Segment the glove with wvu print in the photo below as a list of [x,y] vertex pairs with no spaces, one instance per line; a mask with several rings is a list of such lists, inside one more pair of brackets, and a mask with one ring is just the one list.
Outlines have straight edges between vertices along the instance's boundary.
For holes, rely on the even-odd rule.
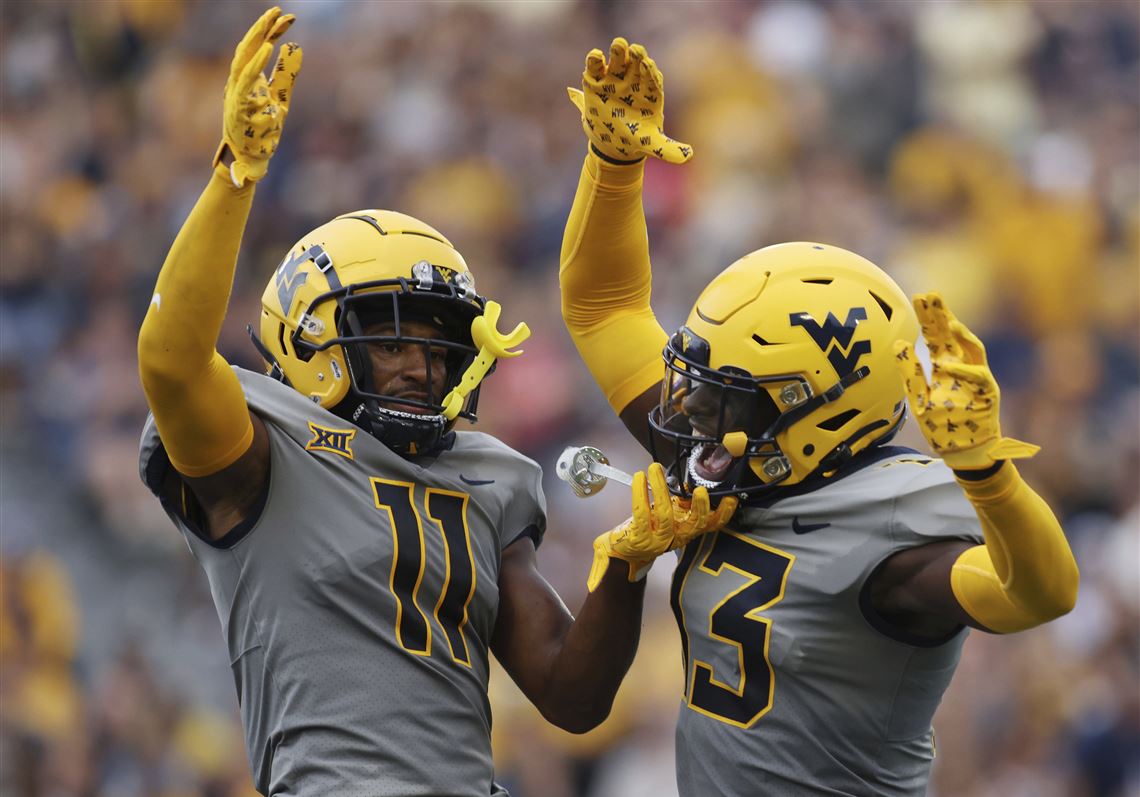
[[663,131],[663,76],[642,45],[630,45],[623,37],[613,39],[608,64],[600,50],[594,49],[587,54],[581,89],[567,88],[569,97],[581,113],[583,126],[594,152],[607,161],[620,163],[638,162],[649,154],[671,163],[684,163],[692,156],[692,148],[665,135]]
[[910,406],[924,435],[934,450],[953,470],[985,470],[1001,460],[1032,457],[1039,450],[1038,446],[1002,437],[999,427],[999,389],[987,363],[984,345],[949,311],[939,293],[916,294],[913,302],[933,364],[930,384],[909,342],[901,341],[895,343],[896,362],[904,382]]
[[292,14],[282,15],[280,8],[274,7],[265,12],[249,30],[236,48],[224,94],[223,139],[214,160],[215,168],[228,150],[234,159],[230,167],[231,179],[236,187],[261,180],[266,174],[269,160],[276,151],[285,119],[288,113],[292,90],[302,62],[302,49],[295,43],[284,44],[269,81],[263,74],[276,42],[291,26],[295,18]]
[[[702,487],[697,488],[690,503],[670,495],[663,466],[654,462],[647,471],[634,474],[632,489],[632,516],[618,527],[599,536],[594,543],[594,557],[587,583],[588,591],[593,592],[604,576],[612,557],[628,562],[630,582],[644,578],[655,559],[665,552],[681,547],[702,534],[718,530],[728,522],[737,507],[737,499],[729,497],[722,500],[715,511],[711,510],[708,492]],[[649,487],[658,500],[652,501]]]

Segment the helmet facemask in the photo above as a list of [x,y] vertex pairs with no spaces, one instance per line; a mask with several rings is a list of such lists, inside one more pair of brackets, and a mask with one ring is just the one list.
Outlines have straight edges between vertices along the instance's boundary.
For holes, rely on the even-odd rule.
[[[727,365],[715,370],[709,366],[709,343],[684,326],[668,342],[664,351],[666,372],[659,404],[649,414],[652,454],[657,461],[672,462],[667,472],[672,490],[682,497],[690,497],[697,487],[705,487],[711,497],[733,495],[745,500],[763,497],[792,476],[793,464],[780,445],[779,436],[821,407],[838,399],[847,389],[869,375],[865,365],[852,371],[822,393],[816,394],[803,374],[755,375],[742,368]],[[852,455],[851,446],[857,439],[886,425],[886,421],[872,424],[822,458],[813,473],[830,473],[845,464]],[[900,412],[894,426],[878,439],[885,443],[901,426],[904,415]],[[672,450],[656,451],[658,436],[672,443]]]
[[[292,333],[291,341],[300,358],[337,346],[344,350],[349,382],[346,396],[330,410],[380,439],[386,445],[401,454],[421,454],[434,448],[455,423],[443,416],[442,399],[453,389],[478,353],[471,339],[471,323],[483,310],[483,300],[434,267],[434,279],[422,280],[422,284],[401,278],[352,285],[318,295],[303,319],[315,319],[320,302],[336,302],[336,336],[314,344],[304,339],[305,321]],[[371,348],[376,346],[418,350],[424,358],[426,399],[383,393],[376,383]],[[439,330],[439,337],[416,336],[406,329],[409,322],[427,323]],[[474,422],[478,392],[476,387],[458,416]],[[433,374],[432,359],[441,355],[445,357],[445,378],[440,382]]]
[[649,423],[654,432],[672,444],[671,450],[652,452],[655,459],[672,463],[667,472],[671,486],[679,496],[689,497],[697,487],[705,487],[710,496],[741,495],[766,485],[749,465],[753,462],[770,477],[769,485],[776,485],[790,473],[776,438],[780,425],[780,414],[764,386],[772,379],[760,378],[730,366],[717,370],[708,367],[708,344],[683,328],[669,342],[665,350],[666,373],[658,406],[649,414]]

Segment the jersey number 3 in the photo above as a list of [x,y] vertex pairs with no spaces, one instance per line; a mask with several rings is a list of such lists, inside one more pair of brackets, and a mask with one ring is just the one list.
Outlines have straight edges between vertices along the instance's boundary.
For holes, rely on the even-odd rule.
[[[389,584],[397,604],[396,635],[401,646],[411,654],[430,657],[432,646],[432,624],[419,603],[418,595],[424,574],[426,561],[424,520],[413,499],[413,483],[372,478],[371,482],[377,508],[388,513],[393,537],[393,555]],[[475,591],[475,569],[466,514],[469,495],[428,487],[425,500],[427,518],[442,541],[445,565],[444,587],[434,605],[433,616],[443,630],[454,661],[470,668],[471,660],[463,630],[468,620],[468,608]]]
[[[700,713],[739,727],[749,728],[771,708],[774,695],[774,677],[768,654],[771,620],[757,614],[783,599],[787,576],[795,557],[725,529],[688,548],[679,563],[671,596],[674,612],[680,626],[687,683],[686,698],[689,706]],[[682,604],[685,583],[698,559],[700,571],[719,577],[729,571],[735,574],[734,585],[742,575],[746,581],[719,601],[707,616],[708,634],[690,635],[687,624],[698,619],[685,617]],[[708,660],[718,653],[723,662],[724,645],[735,649],[738,675],[718,678]],[[690,651],[690,636],[695,643]],[[693,660],[689,677],[690,655]]]

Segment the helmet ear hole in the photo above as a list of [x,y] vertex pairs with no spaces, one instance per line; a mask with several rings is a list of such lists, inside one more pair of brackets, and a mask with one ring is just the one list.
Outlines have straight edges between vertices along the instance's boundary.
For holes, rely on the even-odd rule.
[[307,349],[299,349],[292,345],[292,340],[285,325],[281,324],[279,327],[279,342],[282,350],[288,357],[293,357],[302,362],[309,362],[312,358],[314,352]]
[[817,427],[824,430],[833,432],[837,431],[850,421],[859,415],[859,410],[855,409],[849,409],[817,424]]

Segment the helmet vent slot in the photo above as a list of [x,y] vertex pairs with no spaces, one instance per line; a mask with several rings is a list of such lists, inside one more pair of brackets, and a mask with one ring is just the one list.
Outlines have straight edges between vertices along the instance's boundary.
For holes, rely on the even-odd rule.
[[834,416],[818,424],[817,427],[824,430],[834,432],[838,430],[851,420],[859,415],[859,410],[851,409]]
[[279,324],[279,344],[281,352],[287,355],[290,353],[286,345],[286,328],[284,324]]
[[811,284],[828,285],[833,282],[833,278],[818,278],[814,279],[803,279],[800,281],[806,284]]
[[774,345],[757,334],[753,334],[752,339],[757,343],[762,346]]
[[889,321],[893,314],[893,308],[884,300],[879,296],[873,292],[869,291],[869,292],[872,297],[879,305],[883,311],[887,320]]

